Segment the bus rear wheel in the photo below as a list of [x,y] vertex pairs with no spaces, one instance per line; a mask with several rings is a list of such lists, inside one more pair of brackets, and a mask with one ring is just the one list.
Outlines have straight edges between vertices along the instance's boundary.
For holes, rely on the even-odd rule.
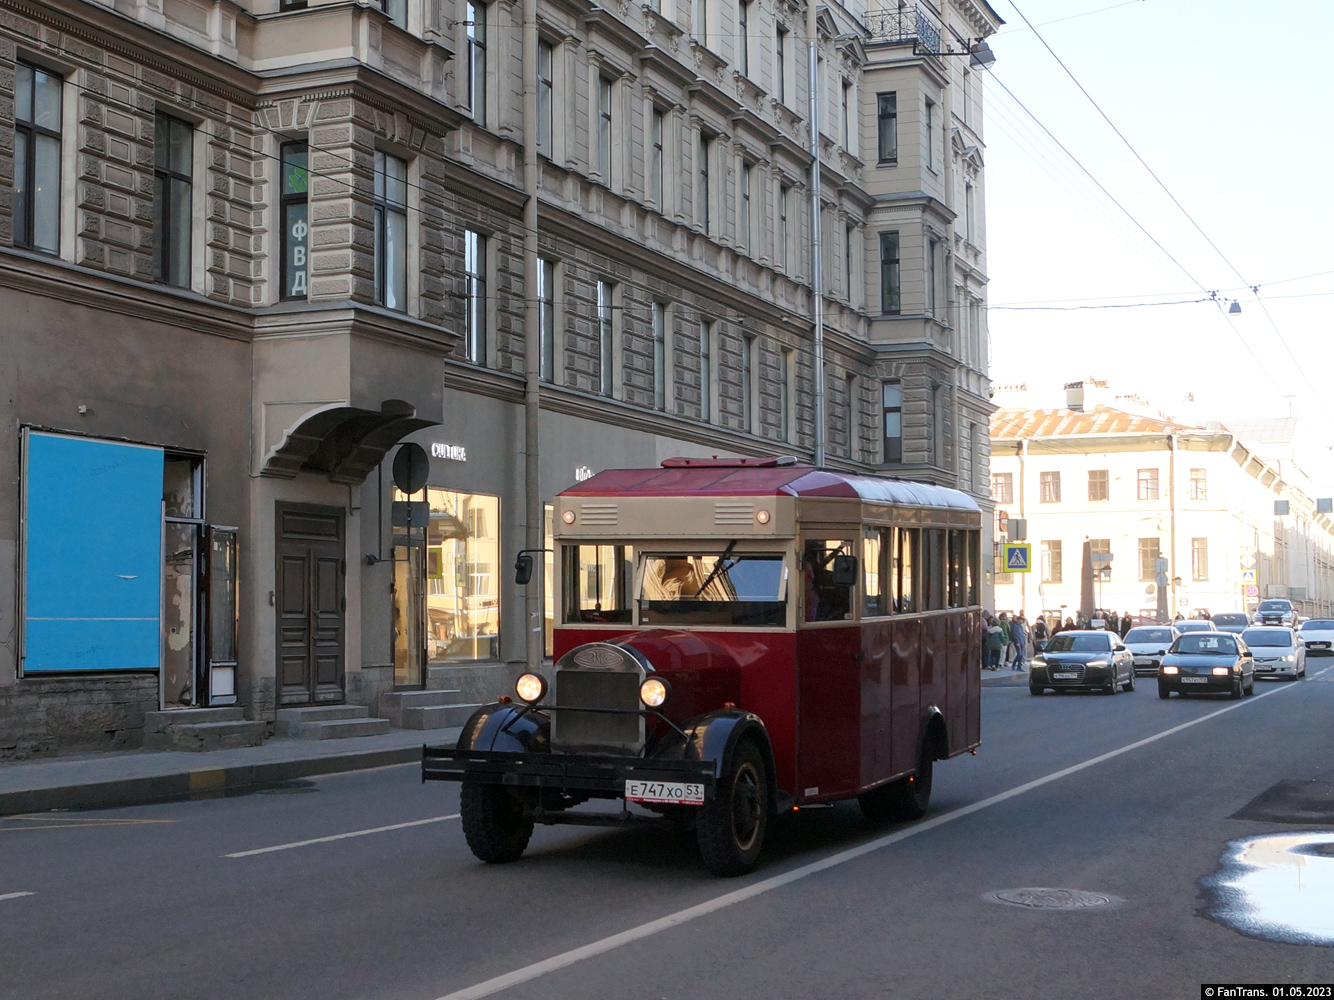
[[893,790],[892,805],[894,815],[903,820],[916,820],[922,818],[927,811],[932,788],[933,770],[933,758],[929,745],[924,744],[920,751],[915,773],[889,786]]
[[525,816],[522,804],[503,786],[486,784],[466,777],[461,787],[460,818],[468,846],[479,860],[493,864],[507,863],[519,859],[526,849],[534,829],[534,820]]
[[755,867],[762,849],[770,810],[767,769],[764,756],[752,739],[742,739],[728,756],[723,774],[715,787],[715,796],[698,809],[696,832],[699,851],[706,868],[715,875],[728,877],[746,874]]

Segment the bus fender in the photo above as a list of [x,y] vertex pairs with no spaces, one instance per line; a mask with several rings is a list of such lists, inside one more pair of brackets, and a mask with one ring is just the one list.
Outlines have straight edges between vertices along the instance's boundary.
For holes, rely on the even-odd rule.
[[498,703],[481,706],[469,718],[462,729],[456,745],[459,750],[478,750],[525,753],[550,751],[550,720],[546,714],[519,705]]
[[689,739],[685,742],[679,738],[664,740],[657,749],[656,756],[688,760],[713,761],[715,777],[721,777],[725,763],[734,747],[743,738],[754,739],[766,763],[767,780],[771,809],[776,807],[778,793],[773,750],[767,731],[761,719],[752,713],[731,709],[727,709],[686,720],[680,727]]
[[917,740],[918,752],[917,759],[921,759],[924,750],[929,751],[931,760],[948,760],[949,754],[948,729],[944,715],[938,706],[932,704],[924,715]]

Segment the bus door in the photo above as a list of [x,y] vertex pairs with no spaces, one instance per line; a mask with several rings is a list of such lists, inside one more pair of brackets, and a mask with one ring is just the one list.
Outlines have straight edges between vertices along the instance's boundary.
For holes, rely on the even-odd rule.
[[828,538],[829,533],[802,540],[800,566],[801,596],[797,637],[799,798],[810,799],[855,792],[859,783],[861,730],[860,722],[861,638],[855,612],[857,562],[853,536]]

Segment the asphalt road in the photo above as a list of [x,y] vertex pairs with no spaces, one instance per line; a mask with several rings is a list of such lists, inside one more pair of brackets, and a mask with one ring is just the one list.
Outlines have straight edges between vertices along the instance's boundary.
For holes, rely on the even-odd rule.
[[[773,826],[761,870],[741,880],[719,880],[704,873],[690,842],[669,832],[539,828],[523,861],[503,867],[483,867],[468,853],[457,819],[458,789],[449,783],[421,784],[413,766],[330,776],[242,797],[0,820],[0,996],[18,998],[271,998],[435,1000],[492,995],[510,1000],[880,998],[1197,998],[1202,983],[1334,983],[1334,947],[1256,939],[1206,917],[1201,879],[1213,873],[1229,840],[1256,834],[1334,831],[1334,806],[1323,825],[1231,817],[1279,782],[1334,783],[1334,671],[1315,659],[1305,683],[1259,685],[1252,699],[1159,699],[1151,682],[1128,694],[1031,698],[1024,687],[984,689],[983,746],[978,755],[937,764],[932,811],[919,824],[870,825],[852,804],[785,815]],[[1000,905],[987,894],[1024,887],[1073,888],[1112,899],[1109,905],[1057,911]],[[1308,857],[1304,883],[1318,888],[1329,855]]]

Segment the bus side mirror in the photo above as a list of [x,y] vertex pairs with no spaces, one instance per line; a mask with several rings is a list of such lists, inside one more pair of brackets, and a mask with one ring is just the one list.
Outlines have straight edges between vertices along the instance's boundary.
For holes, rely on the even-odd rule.
[[851,587],[856,584],[858,572],[858,562],[857,557],[850,555],[839,555],[833,560],[832,581],[835,586]]
[[520,586],[525,586],[530,582],[533,572],[533,558],[531,554],[527,552],[522,552],[517,556],[514,568],[515,570],[515,583]]

